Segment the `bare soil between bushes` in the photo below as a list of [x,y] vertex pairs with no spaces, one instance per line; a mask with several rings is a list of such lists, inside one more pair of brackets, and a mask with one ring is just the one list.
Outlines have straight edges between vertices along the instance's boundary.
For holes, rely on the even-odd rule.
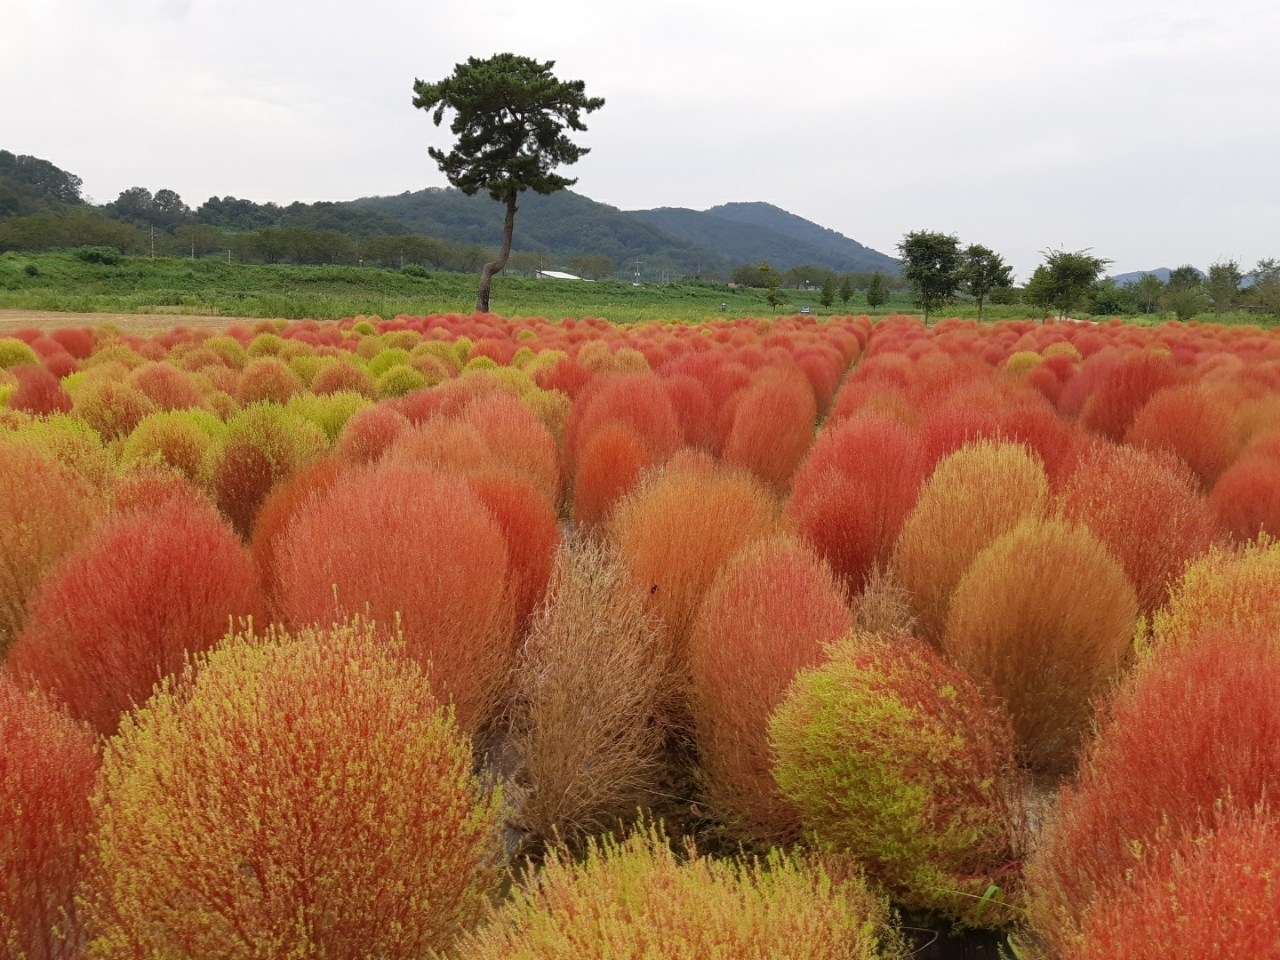
[[0,337],[25,327],[33,327],[44,330],[66,327],[94,326],[110,323],[130,333],[141,334],[152,334],[168,330],[176,326],[199,327],[209,329],[223,329],[237,323],[255,323],[262,318],[181,314],[143,313],[128,314],[96,312],[78,313],[54,311],[0,310]]

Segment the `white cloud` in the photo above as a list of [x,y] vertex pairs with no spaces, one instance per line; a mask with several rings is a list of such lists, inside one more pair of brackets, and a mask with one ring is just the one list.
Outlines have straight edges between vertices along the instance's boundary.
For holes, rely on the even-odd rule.
[[40,155],[83,175],[89,193],[107,199],[128,186],[173,187],[194,204],[215,193],[279,200],[348,198],[443,183],[425,151],[449,138],[410,106],[412,80],[444,76],[459,59],[506,50],[557,60],[560,75],[582,79],[609,104],[590,118],[590,154],[573,170],[582,193],[625,208],[660,205],[708,206],[730,200],[766,199],[886,251],[909,228],[943,228],[1006,251],[1025,277],[1045,246],[1092,247],[1122,270],[1236,256],[1247,262],[1280,253],[1280,188],[1272,170],[1280,145],[1280,63],[1273,53],[1280,8],[1246,0],[1040,0],[910,0],[894,3],[796,1],[788,5],[664,0],[628,5],[552,0],[540,4],[313,0],[0,0],[0,124],[5,148]]

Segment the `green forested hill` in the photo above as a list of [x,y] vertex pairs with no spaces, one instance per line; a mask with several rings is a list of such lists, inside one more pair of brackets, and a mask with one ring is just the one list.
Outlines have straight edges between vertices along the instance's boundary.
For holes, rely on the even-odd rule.
[[[646,276],[664,270],[681,274],[724,273],[733,265],[724,256],[667,232],[618,209],[568,190],[545,196],[529,193],[521,196],[513,249],[543,252],[559,258],[593,254],[611,257],[626,274],[638,259]],[[504,208],[485,195],[469,197],[454,189],[432,188],[396,196],[361,198],[350,205],[379,212],[403,223],[416,232],[495,248],[501,241]]]

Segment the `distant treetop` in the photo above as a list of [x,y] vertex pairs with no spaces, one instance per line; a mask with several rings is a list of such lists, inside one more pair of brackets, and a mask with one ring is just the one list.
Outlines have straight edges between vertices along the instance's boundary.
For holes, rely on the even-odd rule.
[[81,178],[58,167],[46,160],[32,156],[15,154],[6,150],[0,150],[0,176],[33,186],[58,202],[69,204],[83,204],[84,200],[81,191],[83,183]]

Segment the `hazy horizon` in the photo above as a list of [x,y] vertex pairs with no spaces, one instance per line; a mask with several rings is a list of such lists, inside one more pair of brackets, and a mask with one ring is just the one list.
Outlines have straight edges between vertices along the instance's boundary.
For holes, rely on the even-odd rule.
[[413,79],[439,79],[459,60],[505,50],[557,61],[556,72],[608,100],[581,139],[593,152],[569,170],[579,193],[626,210],[679,205],[701,210],[731,201],[767,201],[889,254],[908,229],[940,229],[1002,251],[1024,280],[1047,247],[1091,248],[1119,273],[1234,258],[1247,270],[1261,257],[1280,256],[1280,191],[1272,167],[1280,146],[1280,63],[1272,52],[1280,8],[1253,2],[1062,2],[1028,5],[1005,0],[957,4],[923,0],[901,5],[797,3],[780,20],[763,4],[655,2],[632,12],[561,0],[530,8],[489,0],[466,6],[388,2],[355,7],[331,2],[254,4],[239,0],[122,0],[107,9],[84,0],[0,0],[0,81],[19,94],[0,103],[3,149],[44,157],[84,178],[86,194],[103,203],[131,185],[176,189],[192,207],[217,194],[280,202],[351,199],[445,185],[425,149],[450,137],[410,104]]

